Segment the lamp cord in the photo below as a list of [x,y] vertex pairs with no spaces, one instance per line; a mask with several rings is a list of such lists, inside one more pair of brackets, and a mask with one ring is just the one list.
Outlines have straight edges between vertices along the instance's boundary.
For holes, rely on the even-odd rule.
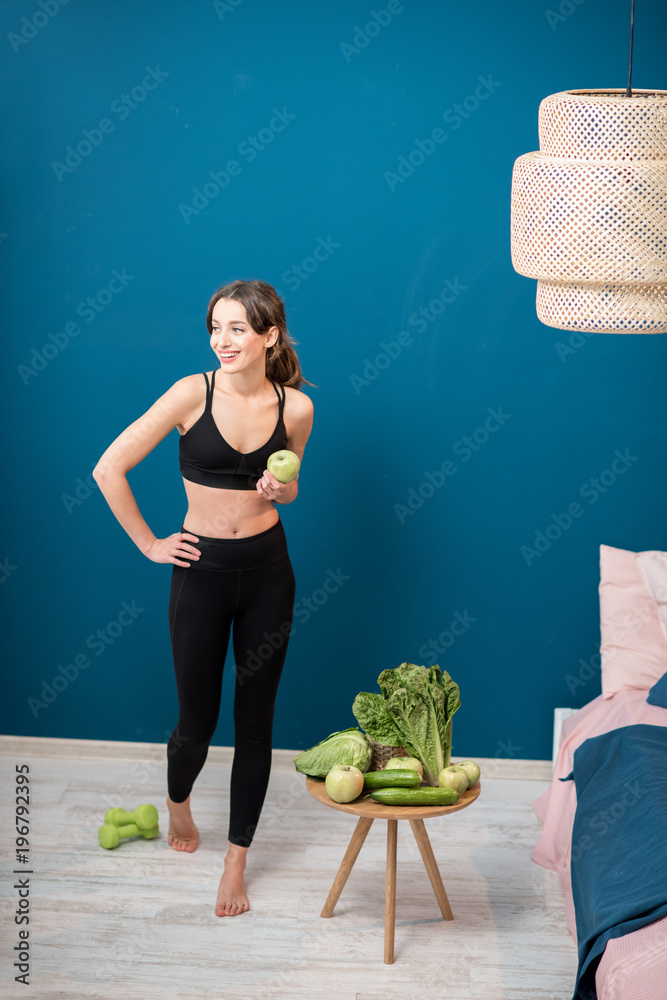
[[634,12],[635,0],[631,0],[630,48],[629,65],[629,73],[628,84],[625,96],[628,97],[632,97],[631,83],[632,73],[633,38],[634,26]]

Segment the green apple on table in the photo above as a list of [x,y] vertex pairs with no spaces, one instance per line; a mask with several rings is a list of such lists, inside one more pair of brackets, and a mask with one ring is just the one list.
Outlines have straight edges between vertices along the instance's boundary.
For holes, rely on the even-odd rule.
[[451,765],[441,770],[438,776],[438,786],[442,788],[451,787],[461,795],[468,789],[468,775],[464,769],[455,765]]
[[412,769],[418,771],[423,780],[423,767],[421,762],[415,757],[408,757],[398,756],[389,759],[385,766],[384,770],[399,769]]
[[267,469],[278,481],[285,484],[294,480],[298,474],[300,466],[300,460],[295,453],[286,449],[272,453],[267,460]]
[[458,767],[463,768],[468,776],[468,787],[472,787],[480,779],[481,770],[478,764],[471,760],[465,760],[461,761],[457,761],[455,766]]
[[327,793],[332,800],[339,803],[347,803],[352,801],[360,795],[364,787],[364,776],[362,771],[354,765],[334,765],[327,774],[325,780],[325,788]]

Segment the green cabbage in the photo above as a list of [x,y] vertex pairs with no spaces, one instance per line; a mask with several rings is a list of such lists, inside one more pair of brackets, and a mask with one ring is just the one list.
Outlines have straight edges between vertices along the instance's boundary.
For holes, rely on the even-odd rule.
[[377,678],[382,694],[359,692],[351,708],[356,719],[371,739],[390,746],[400,746],[421,762],[424,770],[424,779],[428,784],[437,785],[439,772],[449,764],[451,751],[452,717],[460,706],[459,688],[447,672],[435,665],[428,668],[405,662],[396,668],[384,670]]
[[345,730],[334,733],[313,747],[300,753],[294,760],[296,770],[312,777],[325,777],[334,765],[349,765],[358,767],[364,773],[370,766],[372,753],[370,744],[365,734],[356,727],[351,727]]

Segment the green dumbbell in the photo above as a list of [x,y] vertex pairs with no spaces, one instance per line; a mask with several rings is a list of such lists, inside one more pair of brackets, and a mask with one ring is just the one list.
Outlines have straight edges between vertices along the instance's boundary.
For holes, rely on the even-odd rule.
[[153,805],[147,804],[139,805],[133,812],[127,812],[121,808],[111,808],[106,811],[104,819],[105,824],[110,824],[119,826],[130,823],[135,823],[140,829],[145,830],[151,829],[157,825],[158,821],[158,814],[157,810]]
[[140,836],[146,839],[153,839],[158,835],[159,831],[157,824],[152,829],[141,829],[134,823],[118,826],[108,823],[98,829],[98,839],[101,846],[106,849],[112,849],[118,846],[120,840],[129,837]]

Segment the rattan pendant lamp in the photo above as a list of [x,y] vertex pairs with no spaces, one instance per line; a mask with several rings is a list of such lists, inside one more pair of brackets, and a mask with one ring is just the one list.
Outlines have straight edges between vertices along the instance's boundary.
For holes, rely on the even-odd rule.
[[511,205],[511,253],[513,267],[518,273],[537,280],[536,312],[541,323],[561,329],[595,333],[667,333],[667,91],[631,90],[634,0],[631,1],[630,70],[627,89],[569,90],[550,95],[539,103],[539,151],[519,156],[513,165]]

